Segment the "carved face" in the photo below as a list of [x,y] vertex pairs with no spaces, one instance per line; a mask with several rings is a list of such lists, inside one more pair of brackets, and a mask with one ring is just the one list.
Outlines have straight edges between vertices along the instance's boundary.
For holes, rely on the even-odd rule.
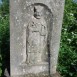
[[42,11],[43,7],[39,6],[35,6],[34,9],[34,17],[38,19],[40,19],[42,15]]

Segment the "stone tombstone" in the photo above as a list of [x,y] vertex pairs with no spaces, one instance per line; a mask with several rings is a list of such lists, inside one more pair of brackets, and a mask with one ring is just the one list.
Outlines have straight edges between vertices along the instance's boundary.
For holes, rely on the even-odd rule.
[[64,0],[10,0],[10,69],[11,77],[30,77],[30,75],[37,75],[48,75],[48,76],[56,73],[57,62],[58,58],[59,47],[60,41],[61,30],[62,24],[63,15],[64,5]]

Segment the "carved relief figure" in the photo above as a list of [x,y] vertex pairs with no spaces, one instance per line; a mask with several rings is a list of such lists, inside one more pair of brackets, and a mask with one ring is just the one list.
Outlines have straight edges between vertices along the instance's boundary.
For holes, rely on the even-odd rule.
[[26,51],[27,55],[26,59],[26,63],[33,64],[39,64],[40,62],[40,64],[44,62],[43,59],[44,56],[43,55],[47,50],[47,25],[45,21],[43,15],[42,17],[42,13],[43,7],[41,6],[34,6],[34,15],[33,15],[31,20],[29,24],[27,26],[27,34],[26,47]]

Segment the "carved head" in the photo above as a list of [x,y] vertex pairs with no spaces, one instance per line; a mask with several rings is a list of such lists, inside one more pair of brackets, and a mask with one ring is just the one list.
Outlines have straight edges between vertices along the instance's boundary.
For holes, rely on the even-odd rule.
[[34,6],[34,17],[38,19],[40,19],[42,15],[42,13],[43,7],[39,6]]

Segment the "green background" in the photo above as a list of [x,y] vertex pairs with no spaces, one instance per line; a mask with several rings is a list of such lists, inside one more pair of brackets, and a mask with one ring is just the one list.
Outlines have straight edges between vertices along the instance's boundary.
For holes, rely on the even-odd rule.
[[[57,69],[62,76],[63,77],[77,77],[77,3],[73,2],[73,0],[66,0],[65,3],[64,15],[63,22],[62,32],[60,46],[60,51],[59,56],[58,65]],[[7,68],[9,72],[10,66],[10,37],[9,33],[10,35],[9,27],[10,29],[9,24],[9,0],[2,0],[2,4],[0,4],[0,77],[4,77],[4,72],[5,68]]]

